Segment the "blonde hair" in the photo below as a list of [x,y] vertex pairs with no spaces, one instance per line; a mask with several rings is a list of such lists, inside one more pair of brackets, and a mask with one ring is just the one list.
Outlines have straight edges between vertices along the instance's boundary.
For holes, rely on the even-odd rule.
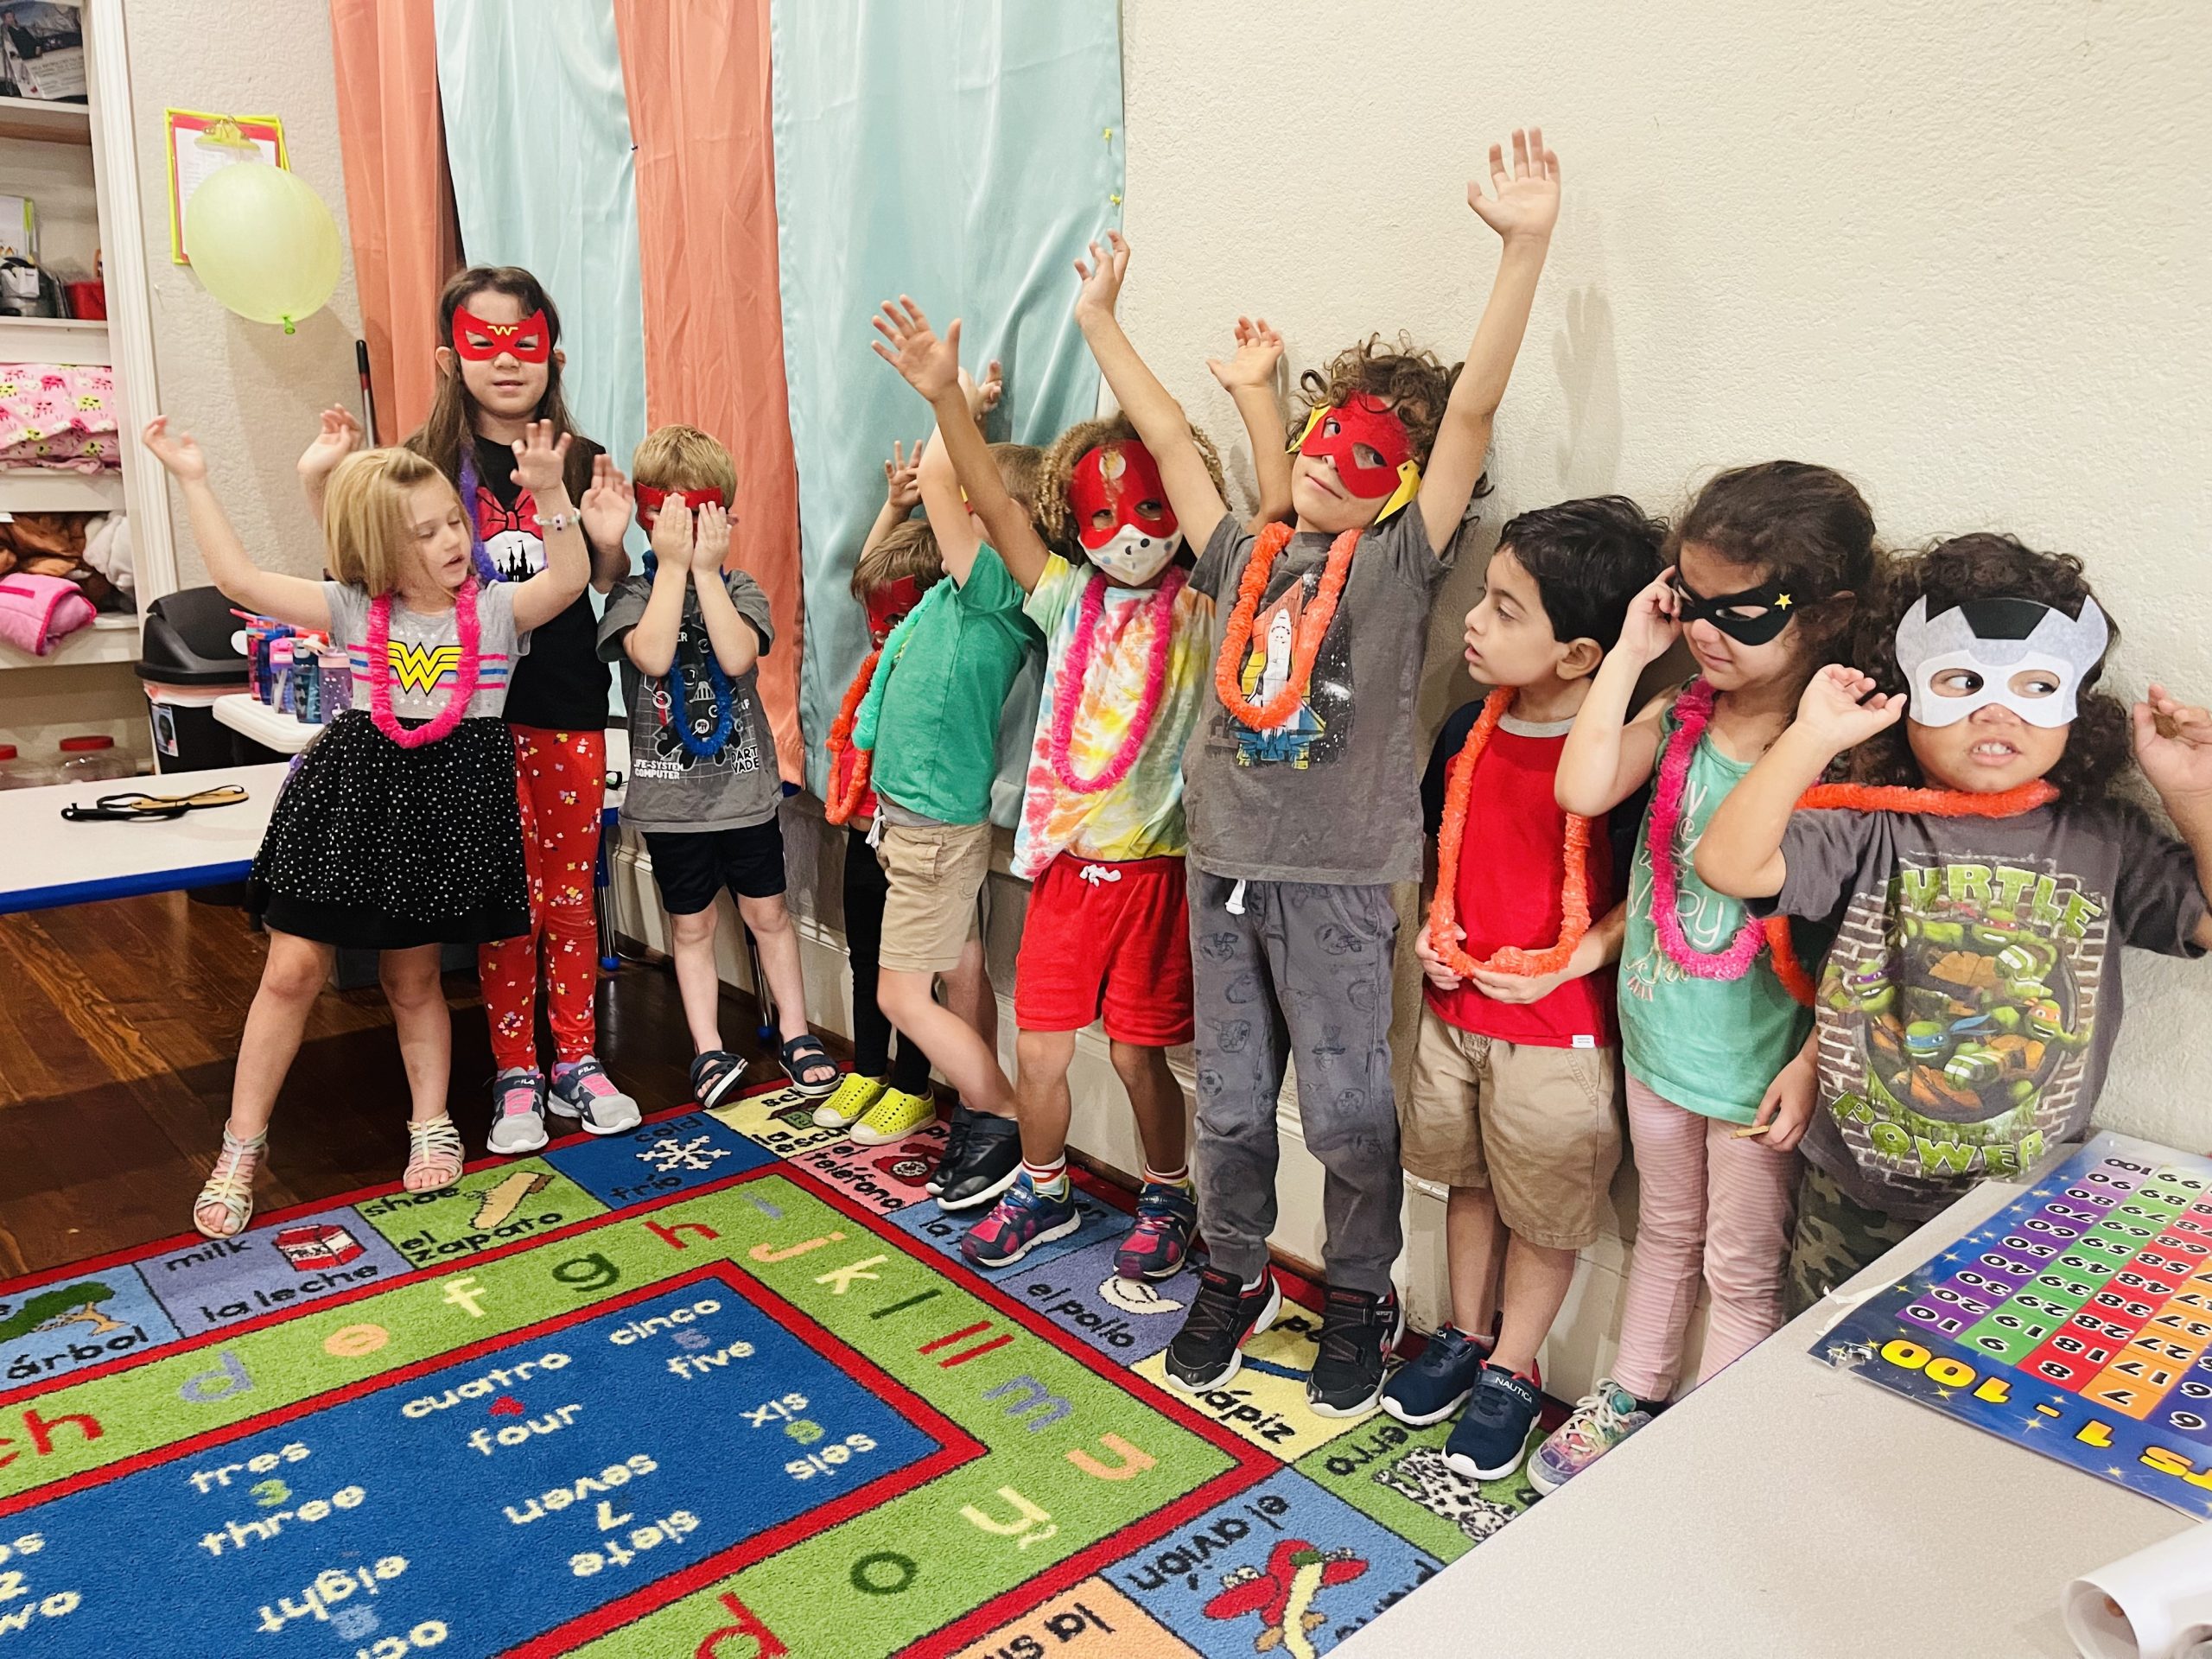
[[386,447],[355,453],[340,462],[329,479],[323,511],[327,568],[335,580],[359,586],[373,597],[396,590],[413,554],[416,533],[408,499],[415,490],[434,481],[442,484],[458,508],[458,495],[443,473],[423,455],[405,448]]
[[872,591],[905,579],[916,579],[925,590],[944,575],[941,553],[935,536],[925,518],[909,518],[893,528],[857,558],[851,582],[853,596],[864,601]]
[[1010,442],[993,442],[987,447],[1000,470],[1001,480],[1009,495],[1024,509],[1034,524],[1039,517],[1040,492],[1046,451],[1038,446]]
[[726,505],[735,505],[737,481],[734,461],[727,448],[712,435],[694,426],[673,423],[656,429],[640,442],[632,455],[632,481],[657,489],[683,493],[719,488]]

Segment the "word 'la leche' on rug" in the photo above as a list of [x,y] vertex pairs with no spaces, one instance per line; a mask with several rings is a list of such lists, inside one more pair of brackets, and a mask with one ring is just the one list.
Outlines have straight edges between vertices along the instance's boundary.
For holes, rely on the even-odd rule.
[[1445,1430],[1319,1419],[1302,1399],[1319,1320],[1294,1302],[1228,1387],[1193,1400],[1162,1388],[1160,1363],[1195,1278],[1133,1284],[1113,1273],[1126,1200],[1102,1185],[1082,1193],[1082,1228],[988,1281],[958,1260],[963,1218],[942,1216],[921,1188],[943,1129],[869,1149],[816,1128],[788,1094],[766,1093],[469,1171],[443,1194],[379,1191],[268,1218],[234,1241],[173,1240],[0,1289],[0,1652],[73,1659],[158,1652],[402,1659],[411,1654],[766,1659],[774,1656],[1322,1654],[1525,1506],[1525,1491],[1464,1483],[1442,1461]]

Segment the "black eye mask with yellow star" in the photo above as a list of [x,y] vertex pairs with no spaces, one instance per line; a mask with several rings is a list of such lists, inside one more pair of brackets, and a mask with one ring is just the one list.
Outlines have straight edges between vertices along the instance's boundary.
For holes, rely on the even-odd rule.
[[1774,581],[1758,587],[1708,598],[1700,596],[1688,588],[1678,573],[1672,581],[1679,601],[1678,616],[1683,626],[1702,620],[1738,642],[1754,646],[1766,644],[1779,635],[1802,602]]

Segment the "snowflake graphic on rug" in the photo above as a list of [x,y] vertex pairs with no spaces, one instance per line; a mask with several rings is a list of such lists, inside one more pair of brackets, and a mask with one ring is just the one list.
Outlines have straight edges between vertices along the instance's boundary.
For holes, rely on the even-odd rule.
[[664,1136],[634,1154],[638,1160],[649,1166],[658,1173],[705,1171],[715,1161],[729,1157],[728,1150],[712,1146],[705,1135],[679,1141],[671,1136]]
[[1304,1540],[1283,1540],[1272,1550],[1265,1571],[1247,1565],[1224,1577],[1224,1589],[1204,1605],[1205,1618],[1236,1621],[1256,1611],[1263,1625],[1253,1645],[1256,1653],[1281,1650],[1294,1659],[1313,1659],[1317,1652],[1309,1633],[1327,1623],[1327,1616],[1313,1605],[1322,1589],[1356,1580],[1367,1573],[1369,1564],[1348,1548],[1324,1552]]

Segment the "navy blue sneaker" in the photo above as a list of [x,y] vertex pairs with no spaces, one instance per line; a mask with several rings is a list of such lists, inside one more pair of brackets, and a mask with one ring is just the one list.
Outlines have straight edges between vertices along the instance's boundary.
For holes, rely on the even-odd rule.
[[1491,1480],[1509,1475],[1520,1466],[1541,1402],[1541,1393],[1534,1382],[1491,1363],[1483,1365],[1471,1402],[1446,1444],[1446,1461],[1454,1471],[1476,1480]]
[[1490,1337],[1470,1337],[1448,1323],[1431,1336],[1421,1356],[1398,1368],[1385,1385],[1381,1403],[1387,1414],[1410,1427],[1425,1427],[1440,1422],[1459,1409],[1471,1396],[1484,1364],[1494,1347]]

